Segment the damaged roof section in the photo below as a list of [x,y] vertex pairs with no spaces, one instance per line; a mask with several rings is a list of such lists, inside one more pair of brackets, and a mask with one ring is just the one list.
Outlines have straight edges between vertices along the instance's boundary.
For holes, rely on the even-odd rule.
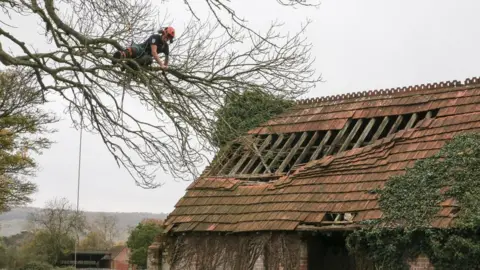
[[407,108],[412,112],[396,115],[384,115],[383,110],[375,110],[376,114],[366,117],[361,117],[366,114],[357,114],[360,118],[354,118],[355,112],[350,113],[350,118],[338,118],[348,116],[342,111],[337,114],[329,113],[331,119],[343,124],[336,129],[310,130],[295,132],[288,130],[284,133],[260,134],[245,136],[230,145],[223,156],[217,158],[215,165],[208,171],[208,176],[224,176],[267,181],[276,179],[293,171],[300,165],[328,156],[367,145],[400,131],[410,129],[423,120],[433,118],[438,114],[438,108],[421,111],[421,109],[428,109],[431,103],[415,108]]
[[[234,232],[289,230],[311,230],[350,229],[361,222],[381,218],[382,214],[374,190],[381,188],[390,177],[404,174],[406,168],[413,166],[415,161],[435,155],[445,143],[458,133],[480,131],[480,81],[475,78],[466,80],[464,84],[457,82],[424,85],[408,88],[369,92],[301,101],[292,109],[252,130],[247,137],[254,142],[252,149],[261,153],[262,163],[244,143],[239,149],[241,139],[230,147],[219,161],[188,187],[186,194],[177,203],[174,210],[165,221],[168,232],[205,231]],[[442,207],[432,225],[436,227],[448,227],[453,219],[456,205],[452,199],[441,203]]]

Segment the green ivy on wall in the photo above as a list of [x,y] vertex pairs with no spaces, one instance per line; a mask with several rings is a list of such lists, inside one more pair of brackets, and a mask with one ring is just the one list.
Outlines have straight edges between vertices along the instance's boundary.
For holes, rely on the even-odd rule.
[[[360,230],[354,232],[347,237],[347,246],[352,253],[364,256],[368,259],[373,261],[378,269],[408,269],[407,260],[416,258],[420,254],[424,254],[428,257],[436,269],[480,269],[480,236],[479,232],[480,218],[480,133],[464,133],[456,136],[443,147],[437,154],[425,159],[417,161],[413,167],[407,169],[404,175],[393,177],[387,181],[384,189],[378,190],[380,206],[384,214],[382,219],[370,223]],[[432,228],[431,224],[441,209],[440,203],[451,198],[455,199],[457,208],[450,214],[455,215],[454,223],[450,224],[451,228],[445,229]]]

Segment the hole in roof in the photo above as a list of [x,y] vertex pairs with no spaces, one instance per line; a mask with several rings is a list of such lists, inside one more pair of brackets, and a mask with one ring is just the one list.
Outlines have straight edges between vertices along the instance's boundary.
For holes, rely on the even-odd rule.
[[[317,160],[329,155],[336,155],[340,150],[347,151],[357,147],[363,147],[396,132],[416,126],[419,122],[426,118],[433,118],[438,114],[439,108],[434,110],[411,113],[401,115],[379,116],[373,118],[351,119],[349,125],[343,133],[341,129],[324,130],[277,134],[263,134],[257,136],[256,150],[252,147],[244,147],[238,143],[233,145],[226,153],[225,157],[219,157],[215,164],[209,171],[210,176],[223,176],[227,175],[257,181],[272,181],[291,172],[300,166],[312,160]],[[360,121],[362,121],[357,128],[354,126]]]
[[330,213],[330,212],[325,214],[321,222],[324,223],[337,223],[352,222],[355,216],[355,213],[351,212],[339,213]]
[[368,132],[368,133],[365,138],[362,146],[372,140],[373,137],[376,132],[379,128],[383,120],[383,117],[377,117],[373,118],[375,121],[372,127]]

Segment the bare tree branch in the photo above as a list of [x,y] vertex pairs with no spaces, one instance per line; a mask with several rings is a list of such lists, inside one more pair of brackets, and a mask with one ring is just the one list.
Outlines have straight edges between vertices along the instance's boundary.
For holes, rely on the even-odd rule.
[[47,202],[44,208],[29,214],[28,220],[31,231],[36,235],[33,241],[33,246],[35,254],[41,254],[45,256],[50,264],[57,264],[61,257],[73,251],[75,243],[75,239],[76,235],[84,233],[86,228],[86,217],[84,213],[80,211],[75,211],[72,204],[65,198],[56,198]]
[[[52,43],[51,50],[39,52],[29,47],[6,26],[0,25],[0,36],[16,46],[21,53],[9,53],[0,45],[0,62],[5,65],[21,66],[33,70],[37,82],[47,98],[53,95],[58,95],[68,102],[67,112],[78,128],[81,117],[86,130],[97,133],[118,164],[126,168],[138,185],[148,188],[158,187],[159,183],[155,178],[155,172],[159,169],[169,172],[177,179],[192,179],[198,175],[198,168],[207,158],[207,154],[217,150],[210,144],[212,127],[216,119],[214,113],[226,95],[253,87],[278,95],[295,98],[311,89],[321,80],[312,67],[314,60],[310,55],[311,45],[307,43],[303,35],[308,22],[295,35],[281,35],[281,24],[275,23],[264,33],[248,31],[241,25],[232,25],[226,30],[222,22],[201,22],[193,18],[172,44],[169,69],[159,74],[160,68],[152,67],[146,69],[134,70],[125,62],[113,65],[112,53],[131,44],[133,36],[137,38],[136,42],[141,42],[161,26],[156,17],[157,9],[146,0],[112,0],[106,1],[84,0],[30,0],[1,0],[0,7],[5,13],[40,18],[45,38]],[[206,0],[214,9],[223,9],[233,13],[223,2]],[[121,72],[120,65],[127,69]]]
[[[218,23],[225,29],[227,34],[229,34],[231,38],[236,38],[231,32],[231,27],[227,26],[227,19],[221,19],[226,17],[230,19],[234,26],[237,26],[245,30],[258,37],[263,38],[261,34],[254,30],[249,27],[246,19],[240,17],[238,13],[231,7],[231,0],[203,0],[202,2],[207,6],[209,10],[214,16]],[[275,0],[276,3],[284,6],[293,7],[318,7],[320,4],[320,0]],[[187,6],[189,10],[196,19],[200,20],[192,7],[193,0],[184,0],[185,5]],[[269,41],[266,38],[265,41]]]

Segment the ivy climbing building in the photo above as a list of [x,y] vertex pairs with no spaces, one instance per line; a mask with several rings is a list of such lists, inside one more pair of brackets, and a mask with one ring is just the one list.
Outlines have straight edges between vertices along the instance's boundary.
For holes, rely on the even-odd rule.
[[[472,78],[461,81],[452,81],[399,88],[360,92],[298,101],[291,109],[271,119],[231,142],[219,152],[212,163],[189,187],[165,221],[165,233],[159,236],[149,248],[149,269],[293,269],[374,269],[375,262],[351,252],[347,247],[347,238],[350,233],[381,219],[384,215],[379,200],[379,192],[392,177],[401,176],[418,161],[436,155],[444,145],[458,134],[480,130],[480,79]],[[429,224],[432,228],[443,229],[451,227],[459,210],[455,199],[447,199],[438,203],[438,209]],[[410,269],[434,269],[428,254],[419,254],[404,260]]]

